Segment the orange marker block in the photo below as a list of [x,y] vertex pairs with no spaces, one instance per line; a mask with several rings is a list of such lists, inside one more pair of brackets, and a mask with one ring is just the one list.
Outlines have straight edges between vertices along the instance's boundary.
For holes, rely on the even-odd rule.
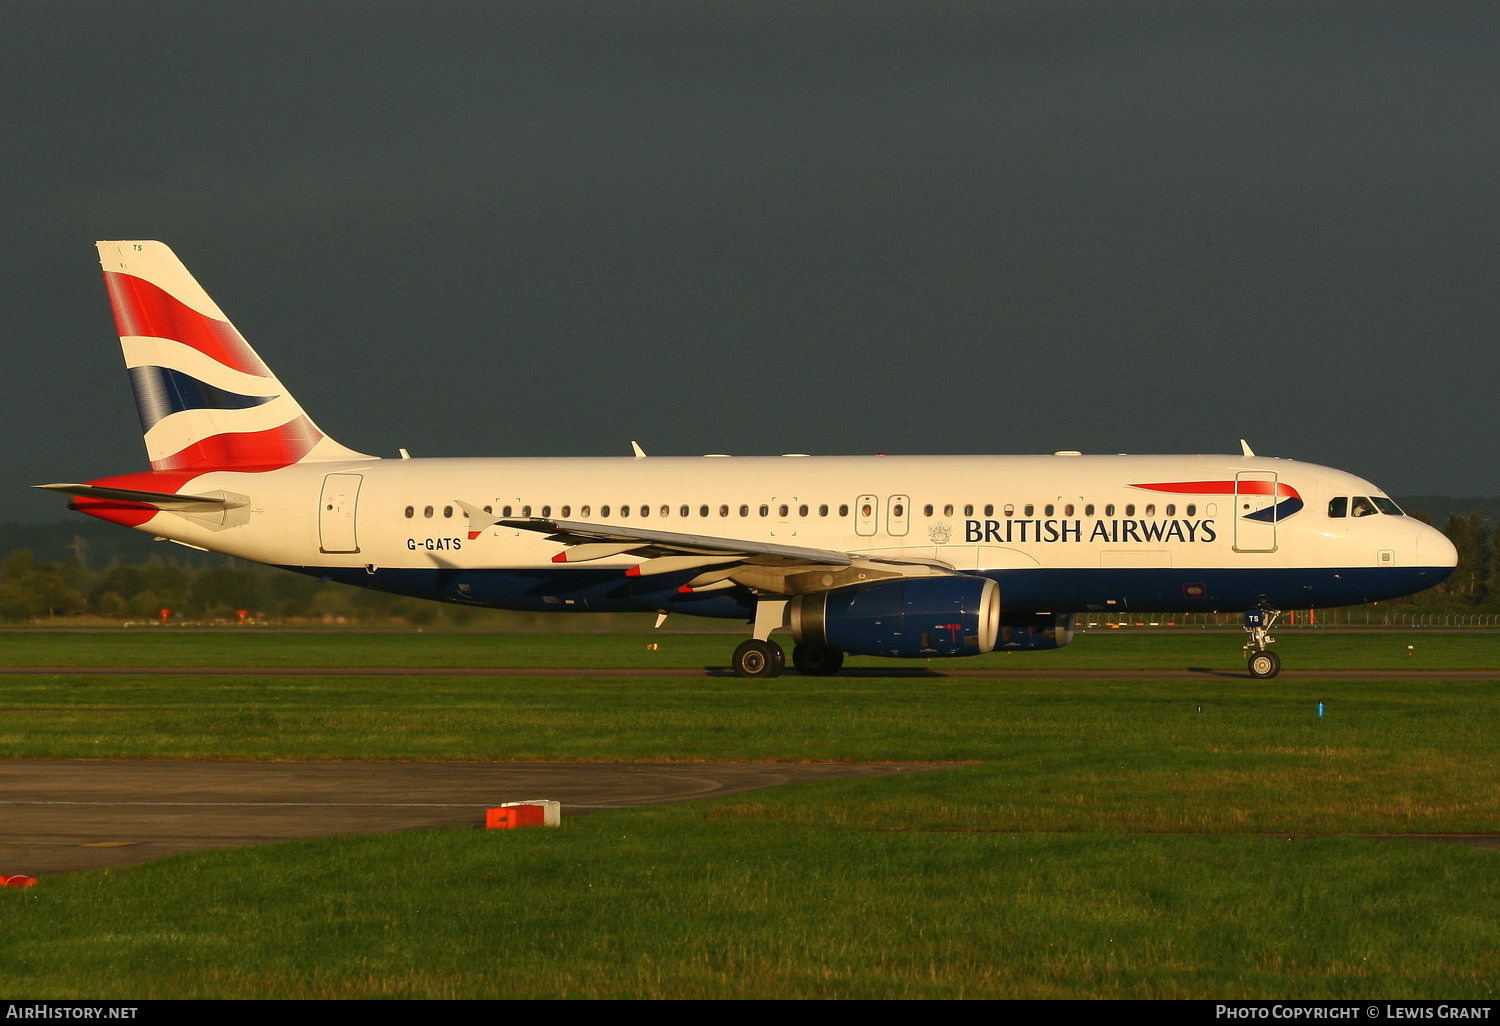
[[544,800],[512,803],[506,803],[499,807],[487,809],[485,815],[485,829],[511,829],[536,826],[560,826],[560,802]]
[[0,876],[0,887],[29,887],[34,886],[37,882],[36,878],[20,875],[14,875],[10,876]]

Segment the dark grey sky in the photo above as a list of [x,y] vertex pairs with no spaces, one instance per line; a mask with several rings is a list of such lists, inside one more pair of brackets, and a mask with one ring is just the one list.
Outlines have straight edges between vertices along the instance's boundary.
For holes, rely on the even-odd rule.
[[62,504],[22,486],[145,468],[140,435],[91,246],[97,238],[156,238],[169,242],[326,431],[364,451],[423,455],[624,454],[635,437],[653,454],[842,452],[1233,451],[1243,435],[1261,452],[1323,462],[1367,475],[1395,493],[1500,494],[1496,447],[1500,245],[1500,5],[1423,3],[823,3],[145,4],[9,4],[0,18],[0,298],[9,328],[0,517],[55,518]]

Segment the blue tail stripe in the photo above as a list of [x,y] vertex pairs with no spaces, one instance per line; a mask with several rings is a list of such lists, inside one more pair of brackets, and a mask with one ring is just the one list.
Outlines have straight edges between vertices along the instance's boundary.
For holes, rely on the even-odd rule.
[[142,366],[128,368],[143,430],[147,431],[167,416],[190,409],[245,409],[265,404],[279,396],[246,396],[215,387],[180,371],[158,366]]

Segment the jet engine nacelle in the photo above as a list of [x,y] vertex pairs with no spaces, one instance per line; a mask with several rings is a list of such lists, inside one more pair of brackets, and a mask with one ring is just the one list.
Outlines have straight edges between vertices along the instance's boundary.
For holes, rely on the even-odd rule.
[[791,625],[795,641],[846,653],[898,657],[927,657],[976,655],[994,650],[1000,625],[1000,599],[998,585],[991,579],[967,576],[891,579],[794,597],[790,607]]
[[1064,647],[1072,641],[1075,615],[1071,613],[1039,613],[1015,619],[1008,619],[1001,624],[997,648],[1005,650],[1048,650]]

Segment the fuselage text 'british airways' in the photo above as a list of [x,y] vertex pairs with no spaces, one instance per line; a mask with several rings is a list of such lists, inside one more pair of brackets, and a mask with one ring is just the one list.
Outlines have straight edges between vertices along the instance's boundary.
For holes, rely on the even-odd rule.
[[1178,541],[1186,543],[1198,542],[1211,543],[1218,539],[1211,520],[1094,520],[1086,539],[1083,520],[1030,519],[1016,520],[965,520],[965,543],[987,543],[1008,544],[1032,542],[1053,543],[1103,542],[1112,544]]

